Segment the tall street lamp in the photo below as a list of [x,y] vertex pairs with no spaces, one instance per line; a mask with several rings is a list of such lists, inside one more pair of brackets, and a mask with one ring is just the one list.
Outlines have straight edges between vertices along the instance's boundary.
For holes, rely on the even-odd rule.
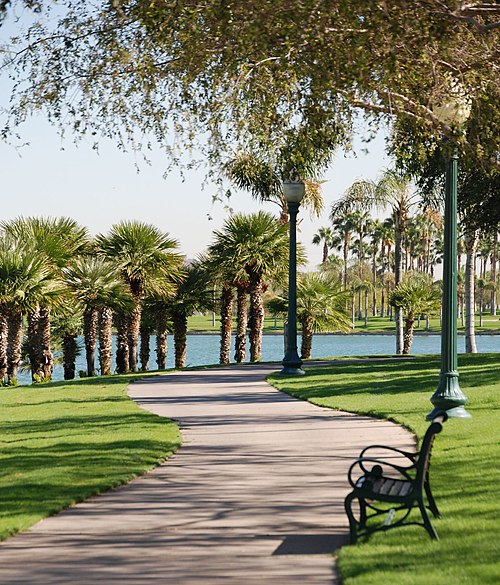
[[[449,418],[467,418],[471,416],[464,407],[467,400],[460,387],[459,382],[457,351],[457,185],[458,155],[456,146],[449,144],[446,167],[444,229],[443,283],[442,304],[441,355],[441,367],[439,384],[431,399],[434,409],[427,415],[426,420],[433,420],[439,413],[446,412]],[[470,103],[463,91],[457,83],[452,83],[447,101],[433,108],[434,113],[439,120],[448,125],[460,126],[468,119],[470,112]]]
[[282,362],[283,368],[280,373],[287,375],[301,375],[305,373],[301,367],[302,363],[297,350],[297,320],[296,311],[297,307],[296,298],[297,289],[296,248],[296,219],[300,204],[304,196],[305,190],[304,182],[300,181],[285,181],[283,184],[284,195],[287,202],[289,217],[289,271],[288,294],[288,315],[287,326],[286,349],[285,355]]

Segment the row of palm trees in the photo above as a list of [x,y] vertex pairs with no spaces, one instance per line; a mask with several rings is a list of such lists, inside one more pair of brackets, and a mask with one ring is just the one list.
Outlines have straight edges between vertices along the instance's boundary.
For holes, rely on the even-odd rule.
[[[262,359],[262,337],[266,304],[264,300],[271,290],[283,290],[288,269],[288,226],[273,215],[262,212],[230,216],[220,230],[214,232],[212,242],[205,254],[188,263],[178,251],[178,242],[151,225],[135,221],[125,221],[113,226],[107,234],[91,238],[85,229],[69,218],[21,218],[1,223],[0,246],[0,380],[15,385],[23,354],[27,354],[33,382],[50,381],[54,363],[54,333],[61,342],[65,379],[75,378],[78,335],[84,336],[87,376],[112,374],[112,333],[116,330],[116,373],[149,369],[151,334],[156,333],[156,361],[159,369],[164,368],[167,349],[167,332],[173,332],[176,368],[185,366],[188,317],[196,312],[219,310],[221,322],[220,363],[229,363],[234,305],[237,325],[234,361],[241,362],[246,359],[246,339],[248,331],[250,362]],[[303,327],[303,355],[309,357],[313,331],[327,327],[349,327],[339,286],[328,274],[302,276],[299,283],[299,319]],[[299,262],[305,262],[304,251],[299,248]],[[283,303],[286,299],[275,295]]]
[[181,281],[183,259],[177,248],[177,242],[153,226],[139,222],[123,222],[112,227],[108,234],[91,239],[87,230],[69,218],[43,218],[31,217],[1,223],[0,253],[0,380],[15,383],[22,360],[24,338],[33,381],[49,380],[53,369],[52,334],[56,330],[63,343],[65,378],[74,378],[78,335],[83,331],[88,375],[94,375],[96,344],[98,339],[100,370],[102,374],[111,374],[111,342],[113,324],[117,331],[117,372],[125,372],[137,369],[137,350],[142,311],[147,295],[165,298],[174,293],[176,284]]

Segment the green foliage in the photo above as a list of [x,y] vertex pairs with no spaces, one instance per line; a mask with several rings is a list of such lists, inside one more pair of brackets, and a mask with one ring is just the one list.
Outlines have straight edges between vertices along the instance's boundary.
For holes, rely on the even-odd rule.
[[[236,142],[241,152],[278,153],[297,138],[290,146],[294,165],[301,164],[300,156],[338,136],[342,140],[350,133],[353,108],[362,107],[373,116],[391,119],[396,115],[419,120],[433,131],[455,136],[455,129],[438,121],[428,102],[443,95],[451,67],[478,109],[498,105],[496,43],[498,5],[474,6],[431,0],[373,2],[369,0],[330,1],[319,5],[316,0],[291,3],[287,0],[237,0],[230,3],[192,1],[183,3],[120,0],[96,4],[80,1],[62,3],[57,19],[40,18],[10,49],[10,71],[16,80],[10,118],[3,133],[10,136],[32,111],[45,108],[53,124],[81,135],[113,137],[121,145],[131,139],[137,148],[148,149],[150,136],[166,147],[171,160],[177,162],[179,150],[165,138],[174,135],[185,146],[192,146],[208,135],[205,152],[213,163],[225,158]],[[484,149],[481,130],[469,137],[475,150]],[[489,125],[480,125],[486,134]]]
[[139,409],[126,395],[126,385],[136,377],[108,377],[5,390],[0,393],[0,401],[3,414],[0,438],[4,446],[0,458],[3,471],[0,480],[0,539],[25,529],[41,519],[88,497],[129,481],[167,458],[179,445],[180,440],[177,428],[172,422]]
[[389,300],[392,306],[402,308],[405,314],[414,318],[420,315],[425,317],[433,315],[440,311],[441,299],[441,291],[432,283],[432,279],[428,275],[416,273],[406,274],[402,282],[397,285],[390,295]]
[[[500,455],[500,423],[497,406],[500,377],[498,354],[459,355],[460,383],[469,400],[467,408],[473,416],[472,420],[452,419],[447,421],[433,451],[431,478],[433,492],[442,515],[434,524],[441,539],[437,542],[431,541],[420,527],[408,527],[373,536],[366,543],[342,548],[338,556],[338,564],[344,585],[397,583],[407,585],[450,585],[492,585],[497,582],[500,571],[497,546],[499,536],[496,518],[497,462]],[[306,376],[285,379],[276,375],[271,376],[272,383],[288,393],[322,406],[393,420],[412,430],[421,438],[427,426],[425,416],[431,409],[429,398],[438,380],[439,363],[436,357],[423,356],[406,360],[366,361],[362,363],[347,363],[307,370]]]
[[123,221],[112,227],[108,235],[98,235],[95,242],[96,251],[110,261],[115,262],[124,279],[130,287],[133,296],[141,296],[144,291],[160,293],[170,286],[170,293],[174,290],[174,283],[179,282],[182,277],[182,256],[177,252],[178,242],[152,225],[137,221]]

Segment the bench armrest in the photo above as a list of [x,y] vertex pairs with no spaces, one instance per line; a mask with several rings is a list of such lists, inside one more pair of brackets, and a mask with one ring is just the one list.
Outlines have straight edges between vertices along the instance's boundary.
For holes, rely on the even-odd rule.
[[396,448],[384,445],[372,445],[363,449],[360,453],[359,458],[363,458],[368,451],[372,449],[385,450],[397,453],[405,457],[414,463],[415,463],[419,453],[411,452],[404,451]]
[[367,463],[380,466],[382,475],[384,467],[389,467],[395,470],[405,479],[409,481],[414,481],[414,478],[406,471],[412,467],[403,467],[380,459],[368,457],[363,457],[357,459],[350,467],[348,471],[348,480],[351,486],[356,489],[357,488],[356,484],[359,479],[358,476],[355,480],[351,477],[355,468],[359,468],[365,476],[369,476],[371,472],[366,466]]

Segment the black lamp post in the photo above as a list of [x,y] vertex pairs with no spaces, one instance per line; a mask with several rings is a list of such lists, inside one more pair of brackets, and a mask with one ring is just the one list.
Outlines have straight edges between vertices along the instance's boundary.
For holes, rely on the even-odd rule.
[[[443,289],[442,298],[441,357],[441,367],[439,384],[431,399],[434,409],[426,416],[427,420],[433,420],[439,413],[446,412],[449,418],[467,418],[471,416],[464,407],[467,400],[460,387],[459,382],[457,351],[457,183],[458,161],[457,148],[449,144],[449,151],[446,166],[444,225]],[[434,108],[435,115],[444,123],[458,126],[466,122],[470,112],[470,106],[467,99],[461,91],[457,84],[453,84],[450,99],[447,103]]]
[[301,367],[303,363],[298,354],[297,347],[296,290],[297,279],[296,260],[296,219],[300,204],[304,196],[305,186],[302,181],[292,182],[290,181],[283,184],[284,195],[287,201],[289,216],[289,272],[288,295],[288,315],[287,326],[286,349],[285,355],[282,362],[283,368],[280,373],[287,375],[301,375],[305,373]]

